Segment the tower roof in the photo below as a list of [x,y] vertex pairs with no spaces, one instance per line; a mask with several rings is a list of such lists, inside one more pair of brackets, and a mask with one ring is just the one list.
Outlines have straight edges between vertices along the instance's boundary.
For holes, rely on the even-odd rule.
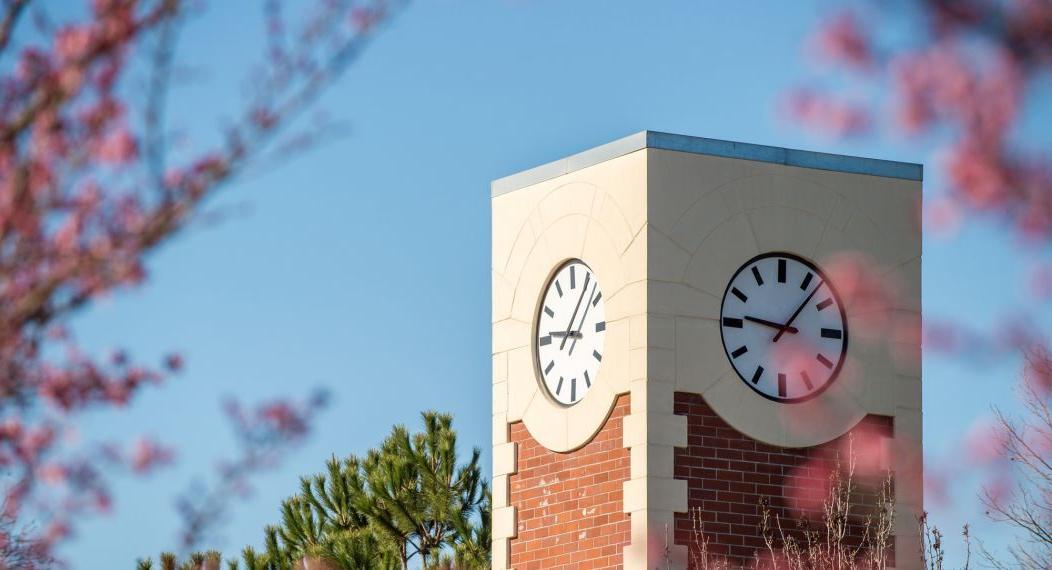
[[639,132],[558,160],[519,172],[493,181],[491,187],[494,197],[597,164],[646,148],[651,148],[729,158],[757,161],[806,168],[919,181],[923,179],[923,166],[919,164],[786,148],[667,133],[647,130]]

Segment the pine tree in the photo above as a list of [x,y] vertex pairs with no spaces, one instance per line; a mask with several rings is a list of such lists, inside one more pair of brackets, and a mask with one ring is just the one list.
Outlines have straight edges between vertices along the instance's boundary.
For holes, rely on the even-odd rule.
[[[403,426],[395,426],[381,445],[361,458],[352,455],[342,461],[331,457],[324,473],[300,479],[300,492],[281,503],[281,524],[264,528],[264,549],[261,553],[248,546],[242,552],[241,562],[228,561],[228,570],[341,570],[345,569],[404,570],[411,559],[419,555],[424,568],[476,569],[489,567],[490,521],[489,491],[479,469],[480,451],[475,448],[468,463],[460,465],[457,458],[457,439],[450,414],[422,413],[423,431],[412,434]],[[174,555],[164,554],[161,558],[162,570],[218,570],[221,562],[218,551],[194,555],[180,567]],[[140,561],[140,570],[152,568],[152,561]]]

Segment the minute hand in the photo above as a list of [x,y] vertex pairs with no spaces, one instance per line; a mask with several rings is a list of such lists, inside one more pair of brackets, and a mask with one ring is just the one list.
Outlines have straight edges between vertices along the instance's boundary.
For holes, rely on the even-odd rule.
[[785,324],[784,328],[780,329],[773,339],[773,342],[777,342],[814,295],[820,287],[824,284],[824,280],[820,280],[820,281],[791,316]]
[[590,279],[590,273],[586,273],[585,283],[584,283],[581,294],[573,312],[566,331],[566,336],[564,336],[560,346],[560,351],[564,348],[568,338],[573,330],[573,325],[576,319],[576,316],[580,308],[581,303],[587,290]]

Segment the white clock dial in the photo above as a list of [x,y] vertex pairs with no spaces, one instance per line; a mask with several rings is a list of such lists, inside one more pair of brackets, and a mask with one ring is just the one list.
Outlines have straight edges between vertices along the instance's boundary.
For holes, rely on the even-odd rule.
[[724,347],[734,369],[743,382],[760,395],[775,401],[788,403],[804,401],[821,393],[834,381],[842,366],[846,353],[848,333],[844,309],[833,285],[816,265],[796,255],[776,252],[761,255],[748,261],[732,277],[723,298],[720,325]]
[[573,260],[560,267],[547,285],[536,319],[536,341],[535,350],[538,372],[550,397],[560,404],[570,406],[582,400],[596,380],[602,360],[606,327],[603,294],[597,279],[589,267],[579,260]]

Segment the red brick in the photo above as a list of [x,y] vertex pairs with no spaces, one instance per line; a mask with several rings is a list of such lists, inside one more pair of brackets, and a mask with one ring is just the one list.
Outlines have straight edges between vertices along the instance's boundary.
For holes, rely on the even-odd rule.
[[623,447],[622,428],[623,418],[630,411],[630,396],[619,397],[609,418],[593,440],[578,450],[568,453],[558,453],[548,450],[531,437],[523,423],[519,422],[511,425],[511,441],[518,443],[519,472],[510,476],[511,505],[518,508],[519,537],[511,540],[511,566],[523,570],[545,570],[565,568],[622,569],[622,549],[631,541],[628,515],[623,512],[622,489],[630,474],[629,450]]
[[[778,448],[753,440],[730,427],[708,406],[699,394],[675,393],[674,413],[687,416],[688,447],[675,450],[674,477],[687,481],[690,513],[676,514],[673,542],[697,549],[694,515],[702,522],[710,554],[728,556],[734,565],[747,565],[757,553],[762,554],[766,549],[760,526],[760,499],[769,501],[771,512],[783,518],[783,527],[794,514],[789,507],[789,490],[814,494],[819,500],[824,498],[825,491],[814,492],[815,486],[824,487],[827,470],[835,466],[840,439],[817,447],[800,449]],[[892,418],[870,415],[852,429],[852,433],[873,433],[888,437],[893,433]],[[848,543],[859,544],[863,531],[860,524],[850,524]],[[860,493],[856,499],[861,507],[876,504],[877,496],[871,493]],[[793,529],[786,532],[795,536],[799,533]]]

